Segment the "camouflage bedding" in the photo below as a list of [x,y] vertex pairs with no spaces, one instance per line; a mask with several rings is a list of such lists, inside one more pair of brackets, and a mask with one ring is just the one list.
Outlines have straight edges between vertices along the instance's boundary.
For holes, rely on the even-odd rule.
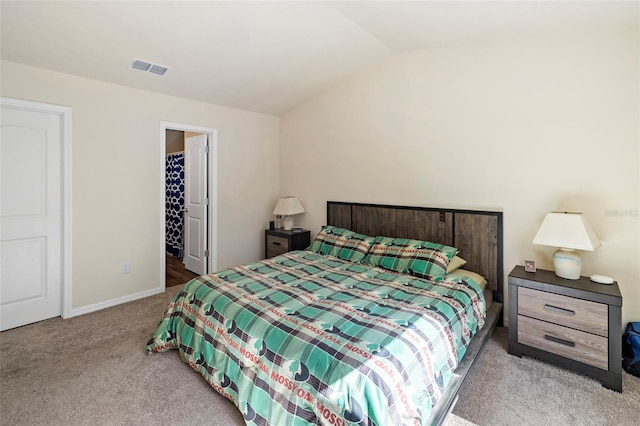
[[481,289],[475,283],[442,281],[437,283],[305,251],[296,251],[260,262],[233,268],[192,280],[174,297],[147,346],[147,351],[155,353],[177,348],[182,359],[202,375],[215,390],[235,403],[242,412],[247,424],[284,426],[317,424],[338,425],[424,425],[472,337],[484,325],[485,303]]

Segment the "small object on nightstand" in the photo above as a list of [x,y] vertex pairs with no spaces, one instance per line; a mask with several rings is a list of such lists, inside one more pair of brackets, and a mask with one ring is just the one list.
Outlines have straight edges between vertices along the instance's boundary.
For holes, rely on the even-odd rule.
[[535,261],[526,260],[525,261],[525,271],[535,273],[536,271]]
[[304,230],[304,228],[302,227],[294,227],[293,226],[292,231],[297,233],[299,232],[303,232]]
[[597,283],[602,284],[610,285],[614,283],[614,279],[610,277],[602,275],[595,274],[590,277],[590,280]]

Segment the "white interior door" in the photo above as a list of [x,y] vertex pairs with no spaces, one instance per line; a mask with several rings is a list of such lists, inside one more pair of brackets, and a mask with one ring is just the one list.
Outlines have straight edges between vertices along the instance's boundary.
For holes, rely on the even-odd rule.
[[62,202],[62,179],[63,115],[55,112],[21,107],[3,101],[0,120],[1,133],[0,142],[0,254],[1,262],[0,285],[0,328],[4,330],[61,315],[62,303],[62,240],[63,207]]
[[185,268],[195,273],[202,275],[207,272],[207,209],[208,203],[207,192],[207,134],[202,134],[185,138],[185,242],[184,258]]

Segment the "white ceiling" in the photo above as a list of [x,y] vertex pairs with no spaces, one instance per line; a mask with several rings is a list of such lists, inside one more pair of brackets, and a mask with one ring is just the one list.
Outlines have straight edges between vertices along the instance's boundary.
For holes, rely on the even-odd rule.
[[[599,1],[595,2],[573,1],[306,1],[175,1],[171,2],[149,1],[76,2],[56,1],[33,2],[3,0],[0,4],[1,59],[137,88],[247,110],[278,115],[339,81],[396,52],[477,42],[622,28],[638,28],[640,1]],[[163,77],[130,69],[129,64],[135,58],[167,66],[171,69]]]

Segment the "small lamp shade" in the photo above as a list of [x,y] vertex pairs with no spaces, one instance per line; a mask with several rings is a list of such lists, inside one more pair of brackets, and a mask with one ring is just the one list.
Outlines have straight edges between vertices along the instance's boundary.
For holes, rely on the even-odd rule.
[[534,244],[557,247],[561,248],[554,253],[554,266],[556,275],[568,279],[579,279],[582,266],[581,255],[574,250],[594,251],[600,244],[599,240],[582,213],[550,212],[545,217],[533,241]]
[[274,210],[273,214],[281,216],[284,216],[284,230],[292,230],[294,222],[293,221],[292,215],[304,213],[305,211],[302,205],[299,200],[295,197],[284,197],[279,199]]

